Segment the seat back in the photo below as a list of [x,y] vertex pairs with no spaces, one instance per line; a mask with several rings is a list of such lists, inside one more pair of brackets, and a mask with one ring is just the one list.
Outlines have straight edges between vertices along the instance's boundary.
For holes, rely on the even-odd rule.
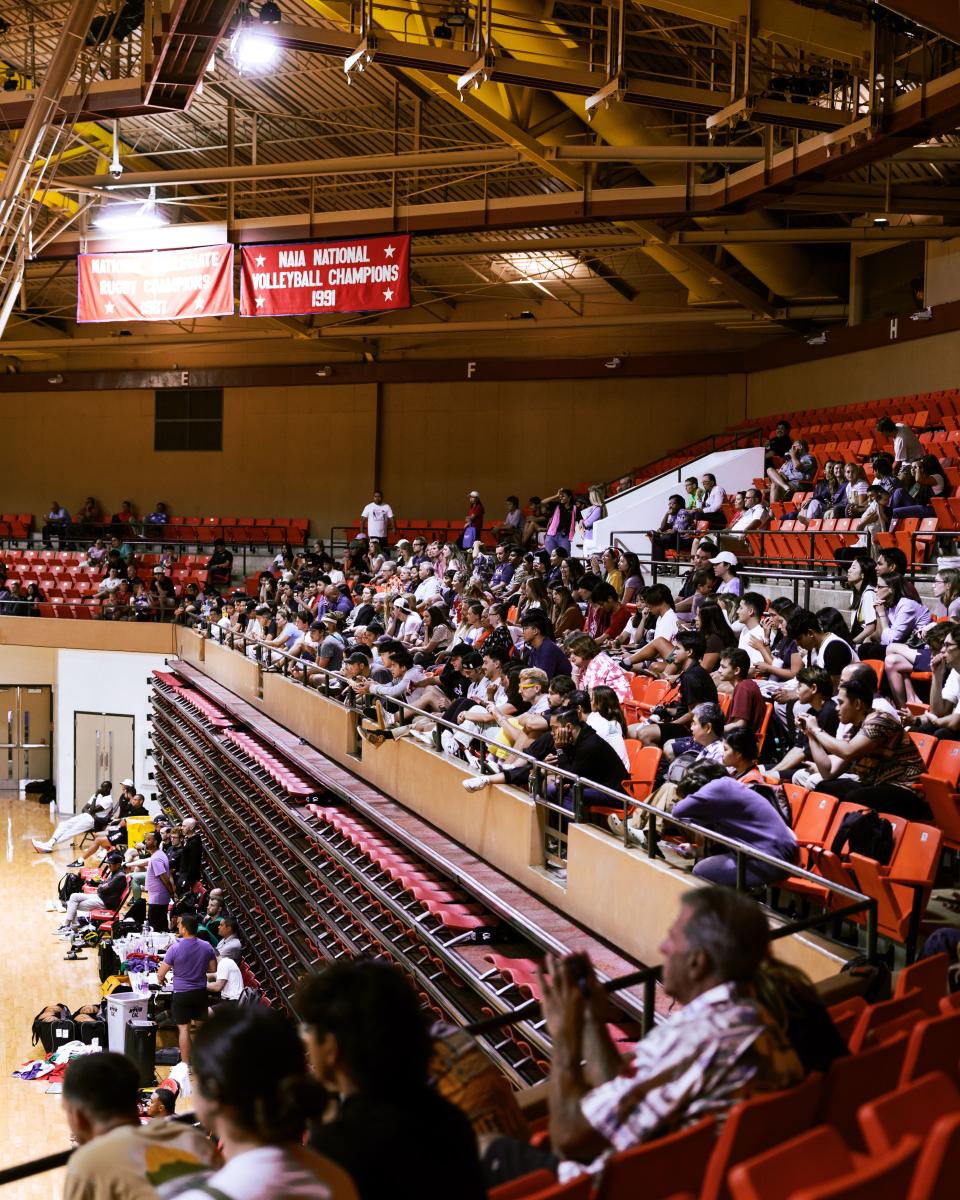
[[910,991],[897,998],[870,1005],[862,1012],[850,1040],[850,1050],[855,1053],[862,1049],[868,1036],[885,1025],[909,1013],[922,1011],[919,1004],[919,992]]
[[679,1191],[697,1192],[709,1159],[716,1145],[716,1131],[714,1118],[708,1118],[682,1130],[644,1143],[627,1151],[614,1154],[607,1160],[594,1200],[629,1200],[642,1195],[645,1200],[664,1200]]
[[849,1151],[835,1130],[827,1126],[819,1126],[786,1141],[733,1167],[730,1172],[729,1183],[732,1200],[788,1200],[798,1189],[849,1173],[854,1161]]
[[542,1169],[523,1176],[495,1187],[488,1191],[488,1200],[523,1200],[556,1184],[556,1177],[548,1170]]
[[798,841],[822,845],[838,803],[835,798],[824,793],[810,792],[806,797],[803,807],[794,830]]
[[934,1016],[916,1024],[910,1033],[901,1075],[901,1083],[915,1080],[931,1071],[939,1071],[944,1073],[960,1088],[960,1010],[952,1013]]
[[823,1077],[818,1073],[814,1073],[795,1088],[754,1097],[736,1106],[728,1116],[706,1170],[701,1191],[701,1200],[727,1200],[730,1196],[727,1179],[731,1167],[768,1149],[772,1141],[803,1132],[813,1124],[820,1100]]
[[809,1187],[800,1189],[792,1193],[793,1200],[903,1200],[908,1194],[922,1143],[917,1137],[904,1138],[896,1149],[881,1157],[856,1166],[849,1174]]
[[924,959],[903,968],[898,975],[893,995],[893,999],[898,999],[912,991],[919,991],[918,1000],[925,1011],[932,1015],[937,1015],[940,1000],[948,991],[949,958],[945,952]]
[[822,1095],[816,1119],[835,1128],[852,1148],[863,1148],[862,1136],[857,1119],[857,1112],[860,1106],[895,1087],[901,1071],[907,1044],[906,1034],[865,1051],[837,1059],[832,1064],[823,1081]]
[[940,1117],[960,1112],[960,1092],[954,1082],[941,1072],[931,1072],[861,1106],[858,1117],[864,1141],[870,1154],[882,1154],[894,1148],[905,1135],[914,1134],[923,1137]]
[[909,735],[917,749],[926,768],[929,764],[940,742],[933,735],[911,732]]

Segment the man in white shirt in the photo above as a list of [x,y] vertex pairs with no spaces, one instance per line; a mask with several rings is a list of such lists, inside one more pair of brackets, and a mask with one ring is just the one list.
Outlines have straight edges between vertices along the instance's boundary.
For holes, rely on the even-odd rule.
[[731,526],[731,532],[746,532],[759,528],[766,523],[769,518],[769,511],[763,503],[760,492],[755,488],[746,489],[745,498],[745,506],[737,520]]
[[364,507],[361,514],[361,532],[365,533],[368,538],[375,538],[379,540],[385,540],[389,534],[395,533],[396,527],[395,519],[391,507],[383,502],[382,491],[376,490],[373,495],[373,500]]
[[436,575],[435,570],[431,563],[427,561],[422,561],[418,568],[419,582],[414,593],[416,603],[418,607],[428,604],[441,593],[441,585]]
[[737,620],[742,627],[739,636],[738,647],[747,653],[753,666],[757,666],[764,662],[764,656],[753,639],[768,644],[766,633],[761,624],[761,619],[766,606],[765,597],[755,592],[746,592],[741,599],[737,611]]
[[51,853],[60,843],[70,841],[83,834],[92,831],[99,821],[101,829],[105,827],[113,810],[112,785],[110,781],[104,781],[79,813],[60,822],[49,840],[44,842],[32,838],[32,844],[37,853]]
[[211,1016],[216,1009],[228,1009],[236,1006],[243,993],[244,986],[242,974],[238,965],[231,957],[224,955],[217,955],[217,968],[215,974],[207,974],[207,992],[219,997],[218,1001],[211,1004],[210,1012]]
[[878,420],[875,427],[877,433],[892,438],[894,455],[893,474],[897,475],[902,465],[918,461],[923,456],[923,447],[914,433],[906,424],[896,423],[888,415]]

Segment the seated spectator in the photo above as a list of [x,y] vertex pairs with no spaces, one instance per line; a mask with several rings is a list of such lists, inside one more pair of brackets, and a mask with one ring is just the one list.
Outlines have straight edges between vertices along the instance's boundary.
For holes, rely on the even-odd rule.
[[822,628],[817,615],[801,609],[787,621],[787,635],[794,640],[806,659],[806,665],[826,670],[836,686],[839,681],[842,670],[848,665],[859,661],[857,653],[850,644],[837,635]]
[[357,1190],[349,1175],[332,1160],[302,1145],[309,1121],[322,1115],[330,1100],[323,1087],[310,1081],[304,1048],[293,1024],[280,1012],[257,1004],[231,1011],[217,1012],[197,1034],[193,1070],[195,1111],[200,1123],[220,1142],[225,1165],[178,1194],[181,1200],[276,1200],[280,1197],[332,1200],[357,1200]]
[[70,936],[76,928],[80,918],[90,911],[100,908],[116,911],[120,906],[121,899],[127,886],[127,879],[123,869],[124,865],[124,856],[122,852],[115,850],[108,853],[101,869],[101,880],[94,893],[76,892],[68,899],[64,924],[58,929],[57,934]]
[[831,515],[838,518],[849,517],[861,517],[868,505],[868,485],[865,473],[859,464],[847,462],[842,467],[844,483],[841,501],[831,509]]
[[933,620],[932,614],[921,602],[910,599],[906,594],[903,577],[894,575],[886,575],[878,578],[876,593],[877,642],[870,644],[871,657],[885,657],[887,649],[893,643],[904,643],[915,633],[921,633]]
[[100,1197],[129,1197],[154,1195],[166,1180],[205,1173],[215,1154],[214,1146],[188,1125],[158,1119],[141,1125],[139,1114],[139,1075],[134,1062],[120,1053],[103,1052],[72,1059],[65,1070],[62,1087],[63,1106],[71,1136],[78,1146],[67,1163],[63,1194],[66,1200]]
[[774,457],[783,458],[788,454],[793,442],[790,432],[790,423],[786,420],[782,419],[777,422],[774,433],[767,442],[765,449],[766,455],[765,466],[775,465],[769,460]]
[[549,1091],[551,1152],[499,1137],[485,1149],[484,1164],[489,1187],[546,1166],[566,1181],[585,1171],[598,1178],[609,1155],[688,1126],[710,1115],[721,1119],[743,1098],[791,1086],[802,1079],[803,1068],[782,1031],[753,997],[753,986],[767,951],[769,936],[764,912],[752,901],[729,888],[693,889],[682,896],[679,914],[661,946],[664,990],[681,1006],[636,1045],[630,1063],[625,1063],[609,1035],[607,998],[584,954],[549,960],[543,979],[543,1009],[553,1044]]
[[207,568],[211,582],[218,584],[229,584],[232,575],[233,553],[226,546],[223,538],[217,538],[214,542],[213,552],[207,563]]
[[851,560],[847,570],[847,580],[851,590],[851,601],[850,605],[853,615],[851,634],[853,646],[873,640],[876,628],[875,602],[877,577],[876,568],[872,560],[866,557],[856,556]]
[[665,745],[674,739],[688,736],[695,708],[702,703],[716,703],[718,691],[713,680],[700,664],[706,649],[702,634],[692,631],[680,631],[675,635],[673,645],[673,665],[681,670],[677,680],[679,691],[677,699],[663,705],[659,723],[650,722],[631,727],[630,736],[637,738],[645,745]]
[[45,548],[50,549],[52,544],[51,539],[56,536],[61,547],[65,547],[71,528],[71,516],[67,509],[58,501],[53,500],[41,532],[41,538]]
[[166,504],[162,502],[158,502],[154,511],[145,517],[145,522],[154,525],[166,525],[169,521],[168,509]]
[[766,611],[766,598],[760,593],[748,591],[741,596],[737,611],[737,622],[739,626],[738,647],[746,652],[753,668],[761,667],[765,662],[763,649],[768,648],[769,636],[766,627],[761,623]]
[[618,567],[624,580],[621,594],[621,598],[624,604],[635,603],[641,591],[645,585],[644,578],[639,558],[636,554],[630,551],[622,551],[619,556]]
[[[697,824],[712,832],[744,842],[752,848],[790,864],[797,861],[797,842],[793,833],[769,799],[728,775],[726,767],[702,760],[688,767],[678,784],[679,799],[671,812],[675,818]],[[692,872],[698,877],[728,888],[736,887],[737,881],[736,853],[725,849],[699,861]],[[746,887],[754,887],[781,882],[789,874],[784,869],[747,857],[743,864]]]
[[805,490],[807,484],[813,479],[816,469],[815,461],[809,453],[809,446],[805,439],[796,439],[791,445],[786,459],[780,468],[769,467],[766,473],[771,482],[770,497],[772,502],[787,499],[796,492]]
[[46,841],[31,839],[34,849],[39,853],[50,853],[61,843],[70,841],[88,832],[106,829],[114,809],[115,803],[112,797],[112,783],[106,779],[99,786],[97,790],[83,807],[80,812],[73,816],[60,821],[51,837]]
[[624,742],[629,733],[620,703],[612,689],[604,686],[598,686],[589,691],[589,710],[583,713],[586,723],[606,741],[611,745],[618,755],[628,772],[630,767],[629,756]]
[[209,1012],[212,1016],[214,1012],[237,1007],[243,994],[244,986],[243,979],[239,966],[231,957],[224,953],[220,942],[216,955],[216,971],[207,975],[207,991],[211,1004]]
[[507,509],[502,523],[500,536],[503,541],[513,541],[521,535],[525,519],[517,496],[511,495],[506,498]]
[[603,614],[603,632],[599,640],[602,645],[609,645],[622,633],[631,615],[626,606],[621,603],[617,591],[607,582],[596,585],[591,594],[591,604]]
[[743,590],[743,584],[738,575],[738,558],[733,552],[724,550],[715,555],[710,561],[719,583],[714,592],[718,595],[731,595],[739,598]]
[[900,576],[903,581],[903,593],[907,598],[919,602],[920,598],[913,581],[908,577],[909,567],[906,555],[903,550],[896,546],[882,548],[877,552],[876,561],[876,571],[878,579],[894,575]]
[[914,433],[906,424],[894,422],[889,416],[884,416],[877,421],[875,428],[876,433],[881,435],[885,438],[891,439],[893,444],[894,471],[895,475],[903,464],[911,464],[921,459],[923,452],[923,447]]
[[526,612],[520,621],[523,644],[522,657],[525,665],[543,670],[550,679],[559,674],[570,674],[572,670],[570,661],[551,636],[553,631],[545,611],[533,609]]
[[641,594],[641,601],[650,617],[655,621],[651,640],[639,650],[624,657],[625,664],[632,667],[659,659],[665,660],[673,651],[673,640],[679,629],[679,625],[674,608],[673,595],[664,584],[656,584],[644,589]]
[[711,576],[714,574],[711,559],[718,551],[717,543],[706,537],[700,539],[691,552],[691,567],[682,578],[675,602],[678,615],[681,620],[692,620],[693,599],[697,592],[698,585],[693,581],[698,572],[709,570]]
[[583,627],[583,614],[573,598],[569,588],[561,583],[557,583],[549,589],[551,604],[549,611],[549,618],[554,630],[555,637],[562,639],[566,634],[581,631]]
[[960,632],[960,625],[951,621],[940,621],[927,637],[927,644],[932,653],[929,665],[931,680],[929,710],[918,716],[905,711],[900,714],[904,725],[914,727],[918,732],[931,734],[944,740],[960,740],[960,655],[960,644],[957,639]]
[[[612,746],[582,719],[578,709],[566,707],[557,714],[558,725],[553,731],[553,738],[557,753],[557,766],[583,780],[620,793],[625,775],[623,762]],[[574,813],[574,795],[561,779],[552,776],[548,781],[547,797]],[[595,803],[610,804],[607,794],[585,785],[582,789],[582,799],[585,804]]]
[[[821,780],[816,786],[817,790],[880,811],[919,821],[930,820],[931,814],[927,803],[915,789],[924,770],[923,761],[908,734],[897,719],[873,710],[874,693],[862,683],[851,680],[840,685],[838,709],[840,721],[849,727],[849,735],[842,739],[828,735],[810,714],[802,718],[814,763]],[[852,771],[854,778],[843,777]]]
[[682,496],[675,494],[668,498],[667,509],[657,529],[649,532],[652,560],[660,562],[666,561],[666,550],[678,552],[688,547],[693,540],[694,522],[693,510],[687,509]]
[[722,685],[726,685],[726,690],[733,690],[724,732],[743,727],[758,735],[766,713],[766,704],[757,683],[749,677],[750,661],[745,651],[738,649],[728,649],[722,653],[719,673]]
[[727,521],[722,510],[726,499],[725,491],[717,483],[716,477],[711,473],[705,473],[702,478],[702,489],[697,495],[697,502],[691,511],[691,515],[694,520],[706,520],[711,528],[722,529]]
[[[836,736],[839,720],[837,705],[833,698],[833,681],[827,671],[816,667],[802,667],[797,674],[797,701],[803,707],[803,711],[812,715],[821,729],[831,736]],[[767,775],[779,780],[789,781],[798,768],[811,760],[811,753],[805,727],[801,725],[794,729],[791,746],[777,763],[766,771]]]
[[730,526],[730,532],[719,534],[721,546],[725,549],[743,550],[748,544],[742,535],[764,528],[770,522],[770,510],[763,504],[761,492],[757,488],[753,487],[746,490],[744,508]]
[[721,763],[730,777],[747,786],[759,783],[765,786],[766,780],[758,767],[759,751],[756,735],[743,727],[732,731],[725,736]]
[[599,685],[609,686],[614,692],[621,703],[631,695],[631,687],[629,678],[620,665],[603,652],[595,640],[584,633],[572,636],[568,648],[572,665],[574,682],[580,690],[588,691]]

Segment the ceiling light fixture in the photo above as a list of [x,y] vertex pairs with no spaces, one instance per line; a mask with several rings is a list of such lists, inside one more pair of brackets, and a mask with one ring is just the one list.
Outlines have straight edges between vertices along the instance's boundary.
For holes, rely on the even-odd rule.
[[275,0],[265,0],[260,9],[259,14],[259,24],[268,26],[279,24],[282,19],[281,10]]
[[102,205],[93,221],[94,226],[101,231],[116,233],[134,233],[162,227],[168,224],[169,218],[156,204],[155,188],[151,188],[149,198],[141,202],[106,203]]
[[351,82],[351,78],[354,72],[362,72],[374,59],[377,47],[377,40],[374,34],[368,34],[360,43],[356,49],[345,59],[343,68],[348,84]]
[[120,157],[119,121],[114,119],[112,127],[112,157],[111,162],[108,168],[110,174],[115,178],[120,178],[123,172],[123,168]]
[[241,25],[231,42],[231,52],[239,73],[255,71],[268,67],[274,62],[279,52],[279,46],[276,40],[259,26]]
[[873,218],[872,223],[874,227],[879,229],[888,228],[890,223],[888,218],[884,216],[878,216]]

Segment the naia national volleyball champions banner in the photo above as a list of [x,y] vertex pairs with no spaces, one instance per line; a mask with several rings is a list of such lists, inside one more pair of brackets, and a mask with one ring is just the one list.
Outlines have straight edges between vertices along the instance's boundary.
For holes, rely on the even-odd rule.
[[410,257],[410,235],[315,242],[259,245],[242,248],[240,316],[302,316],[310,314],[383,311],[410,307],[409,265]]
[[224,244],[196,248],[126,253],[78,255],[78,322],[151,321],[232,315],[234,311],[233,246]]

